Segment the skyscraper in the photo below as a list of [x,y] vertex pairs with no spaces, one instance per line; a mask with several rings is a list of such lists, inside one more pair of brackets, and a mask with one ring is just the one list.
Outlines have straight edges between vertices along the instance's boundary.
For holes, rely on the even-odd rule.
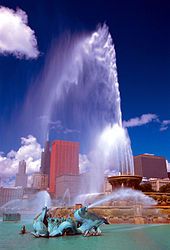
[[26,168],[26,164],[25,160],[23,160],[19,162],[18,173],[16,175],[16,179],[15,184],[16,188],[18,186],[24,187],[23,188],[27,187],[27,181]]
[[79,143],[77,142],[73,142],[58,140],[57,140],[52,143],[51,157],[50,170],[50,192],[55,194],[56,190],[56,177],[58,177],[66,175],[70,175],[74,176],[79,174]]
[[50,159],[51,155],[50,148],[50,142],[48,141],[46,141],[45,148],[41,155],[41,166],[40,170],[42,174],[44,174],[48,175],[48,182],[49,184],[50,174]]

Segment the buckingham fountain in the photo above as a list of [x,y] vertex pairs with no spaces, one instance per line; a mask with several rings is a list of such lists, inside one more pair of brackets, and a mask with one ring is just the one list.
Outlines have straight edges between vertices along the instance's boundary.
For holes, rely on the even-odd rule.
[[[53,208],[48,211],[46,207],[43,209],[41,214],[34,219],[34,236],[48,236],[53,237],[67,234],[100,235],[100,231],[99,226],[104,223],[109,223],[102,215],[108,216],[116,207],[120,212],[122,204],[140,220],[142,212],[141,206],[149,206],[155,204],[154,200],[137,190],[142,179],[141,176],[135,175],[133,158],[130,141],[127,130],[122,126],[122,117],[120,103],[120,96],[118,79],[117,74],[115,49],[107,25],[102,25],[95,32],[78,40],[72,47],[71,56],[69,59],[69,65],[66,65],[64,75],[60,80],[56,88],[56,92],[61,92],[67,89],[63,95],[68,94],[70,90],[73,98],[72,103],[73,107],[79,104],[80,111],[79,117],[89,123],[91,132],[93,135],[93,143],[91,143],[91,150],[89,155],[90,169],[86,182],[82,181],[78,189],[77,196],[72,199],[72,206],[65,211],[66,218],[60,216],[64,210],[60,209],[61,214],[57,214],[57,208]],[[112,186],[112,192],[107,195],[102,191],[105,177]],[[79,206],[73,211],[75,203]],[[89,111],[88,105],[91,105],[92,111]],[[61,101],[57,95],[57,102]],[[100,214],[96,216],[96,210]],[[71,91],[72,87],[74,91]],[[69,203],[71,202],[69,197]]]
[[[79,105],[79,111],[76,118],[86,122],[89,126],[90,135],[93,135],[89,156],[90,168],[86,182],[82,181],[78,189],[77,196],[72,199],[72,207],[67,210],[65,219],[61,220],[61,214],[56,214],[57,209],[53,208],[48,211],[45,206],[42,211],[34,220],[34,236],[38,237],[40,236],[49,237],[59,236],[65,234],[87,234],[98,235],[100,232],[99,226],[104,223],[109,223],[102,216],[107,211],[114,207],[115,202],[118,202],[120,208],[124,203],[127,208],[130,205],[135,214],[140,218],[142,205],[151,205],[155,204],[153,200],[137,190],[143,177],[134,174],[134,164],[130,141],[127,130],[122,126],[122,118],[119,87],[117,72],[115,51],[111,36],[106,25],[102,25],[94,33],[83,37],[75,41],[71,51],[68,55],[68,62],[63,63],[64,76],[59,79],[56,89],[57,94],[63,92],[62,97],[65,95],[66,100],[72,97],[72,105],[77,111],[77,105]],[[105,177],[112,186],[112,192],[106,195],[102,190]],[[75,203],[80,204],[80,207],[73,211],[73,207]],[[96,215],[95,208],[99,208],[100,216]],[[60,102],[60,97],[56,95],[56,102]],[[52,114],[52,103],[48,111]],[[93,209],[93,214],[88,210]],[[75,215],[70,217],[70,212]],[[92,110],[89,111],[89,105]]]
[[[102,25],[95,32],[87,36],[84,36],[74,43],[72,50],[68,55],[68,65],[63,66],[64,75],[58,80],[58,84],[56,88],[56,93],[60,93],[63,91],[62,97],[71,92],[72,97],[72,105],[77,108],[77,104],[81,110],[77,116],[88,124],[90,129],[90,136],[93,135],[93,143],[90,144],[90,151],[89,155],[90,169],[86,183],[83,180],[77,190],[77,196],[72,199],[72,206],[68,208],[65,215],[61,214],[57,214],[57,203],[53,207],[49,209],[44,205],[42,212],[34,218],[33,226],[34,230],[33,235],[36,237],[55,237],[67,234],[99,235],[101,233],[99,226],[108,222],[102,215],[108,217],[113,211],[109,210],[115,208],[115,203],[120,205],[116,207],[119,211],[123,204],[137,214],[138,218],[141,216],[141,206],[145,205],[149,206],[155,204],[153,200],[137,190],[142,179],[141,176],[135,175],[133,158],[130,141],[127,130],[122,126],[122,115],[121,111],[119,85],[117,74],[115,49],[107,25]],[[105,177],[112,186],[112,192],[106,195],[103,191],[103,186]],[[52,113],[53,105],[49,105],[48,113]],[[56,102],[60,101],[59,95],[55,95]],[[74,210],[75,203],[82,205]],[[54,103],[53,96],[50,100]],[[89,111],[88,104],[92,110]],[[100,215],[95,214],[96,210]],[[69,197],[69,204],[71,202]]]

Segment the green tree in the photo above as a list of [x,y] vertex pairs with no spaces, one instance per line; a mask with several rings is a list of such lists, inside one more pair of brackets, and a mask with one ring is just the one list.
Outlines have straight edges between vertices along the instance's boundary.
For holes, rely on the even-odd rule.
[[170,193],[170,183],[167,184],[160,187],[159,191],[165,193]]
[[139,187],[139,191],[140,190],[143,192],[153,192],[154,190],[153,191],[152,187],[150,183],[143,183],[145,184],[141,184]]

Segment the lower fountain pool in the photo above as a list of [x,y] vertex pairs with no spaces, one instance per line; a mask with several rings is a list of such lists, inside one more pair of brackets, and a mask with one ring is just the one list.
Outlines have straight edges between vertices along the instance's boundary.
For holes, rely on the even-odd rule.
[[[39,238],[35,239],[29,232],[33,231],[32,230],[32,220],[28,219],[23,219],[18,223],[10,222],[0,222],[0,249],[9,250],[26,250],[36,250],[40,249],[43,250],[48,249],[48,250],[52,249],[65,250],[85,249],[104,250],[102,249],[111,250],[115,249],[118,250],[132,250],[130,249],[139,250],[165,250],[169,249],[170,245],[170,240],[169,236],[170,226],[169,224],[143,225],[137,225],[123,224],[119,225],[115,224],[102,226],[102,235],[98,237],[84,237],[80,235],[78,236],[66,236],[55,238]],[[21,235],[19,233],[23,224],[26,226],[27,234]]]

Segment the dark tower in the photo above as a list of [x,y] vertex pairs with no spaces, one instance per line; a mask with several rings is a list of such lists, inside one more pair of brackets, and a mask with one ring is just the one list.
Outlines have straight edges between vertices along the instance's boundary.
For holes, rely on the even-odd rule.
[[48,176],[48,182],[49,184],[50,176],[50,159],[51,155],[50,146],[50,142],[48,141],[46,141],[44,150],[41,155],[41,167],[40,169],[41,173],[49,175]]

